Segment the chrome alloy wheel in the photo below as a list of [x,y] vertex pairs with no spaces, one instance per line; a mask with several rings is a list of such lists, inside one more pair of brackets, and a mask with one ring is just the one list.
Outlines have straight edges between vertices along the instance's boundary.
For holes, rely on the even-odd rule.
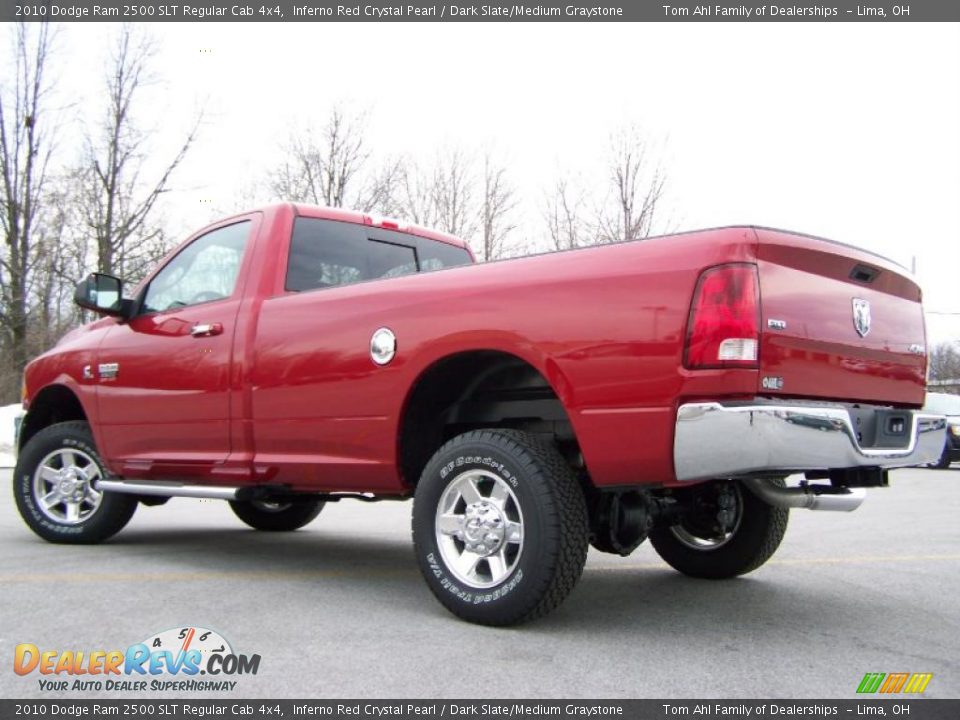
[[719,494],[715,507],[709,509],[717,511],[715,517],[708,518],[702,517],[703,513],[691,523],[681,523],[671,526],[671,533],[683,544],[695,550],[710,551],[724,546],[734,537],[740,527],[743,515],[743,502],[740,488],[736,486]]
[[45,456],[34,472],[32,483],[33,496],[39,510],[49,519],[61,525],[76,525],[85,521],[96,512],[102,501],[102,493],[96,489],[95,484],[103,476],[100,468],[91,456],[80,450],[61,447]]
[[505,480],[485,470],[469,470],[455,477],[446,488],[438,504],[435,522],[437,544],[446,566],[457,579],[473,588],[489,588],[505,580],[517,566],[523,549],[524,533],[523,518],[519,503],[513,491]]

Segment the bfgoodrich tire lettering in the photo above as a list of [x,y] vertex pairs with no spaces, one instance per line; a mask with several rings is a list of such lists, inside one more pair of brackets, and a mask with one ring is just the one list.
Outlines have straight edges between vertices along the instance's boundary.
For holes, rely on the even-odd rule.
[[[560,605],[576,584],[582,572],[588,545],[588,525],[585,498],[574,474],[555,447],[533,435],[513,430],[478,430],[455,437],[437,451],[424,470],[416,491],[412,525],[416,556],[425,580],[438,600],[453,613],[466,620],[489,625],[510,625],[541,617]],[[449,566],[456,552],[441,546],[444,532],[456,535],[457,530],[442,527],[438,509],[450,485],[459,481],[467,474],[475,474],[479,481],[472,516],[465,498],[461,498],[454,514],[475,523],[467,534],[462,533],[458,546],[478,548],[480,553],[502,550],[505,555],[504,573],[490,567],[482,573],[466,574],[474,580],[464,581],[464,571],[456,572]],[[489,533],[475,533],[479,522]],[[482,545],[492,536],[493,547]],[[485,511],[492,514],[483,525]],[[517,527],[522,515],[522,531]]]
[[28,527],[45,540],[56,543],[89,544],[101,542],[120,531],[129,521],[137,507],[136,499],[128,495],[104,492],[95,506],[88,504],[85,511],[70,519],[56,520],[54,514],[40,507],[42,498],[38,497],[36,476],[41,470],[41,464],[64,453],[68,455],[73,452],[91,461],[101,476],[106,476],[107,472],[97,452],[89,427],[86,423],[74,421],[53,425],[43,429],[30,439],[20,454],[13,476],[13,491],[17,508]]

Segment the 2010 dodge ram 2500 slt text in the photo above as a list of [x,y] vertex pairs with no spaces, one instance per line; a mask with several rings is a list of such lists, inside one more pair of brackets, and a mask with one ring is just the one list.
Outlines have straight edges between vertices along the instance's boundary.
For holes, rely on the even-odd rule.
[[[90,543],[106,539],[126,525],[138,504],[157,504],[172,496],[227,499],[241,520],[261,530],[294,530],[313,520],[326,502],[346,498],[414,498],[412,526],[416,558],[433,593],[451,612],[477,623],[509,624],[540,616],[560,604],[579,580],[588,548],[626,555],[647,538],[668,564],[691,576],[721,579],[749,572],[768,560],[783,537],[790,508],[854,510],[867,487],[886,485],[888,468],[933,462],[944,447],[944,419],[919,412],[925,398],[926,353],[920,289],[896,265],[880,257],[826,240],[757,227],[731,227],[478,265],[462,240],[345,211],[284,204],[229,218],[193,235],[125,298],[120,279],[95,274],[78,285],[77,302],[107,316],[75,331],[28,366],[14,492],[23,519],[38,535],[53,542]],[[787,487],[784,478],[797,472],[816,482]]]

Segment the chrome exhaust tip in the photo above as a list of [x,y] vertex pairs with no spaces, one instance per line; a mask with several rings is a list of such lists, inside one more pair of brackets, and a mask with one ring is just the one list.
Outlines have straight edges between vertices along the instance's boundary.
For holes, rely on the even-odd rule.
[[798,487],[780,487],[763,478],[750,478],[741,481],[753,494],[766,503],[775,507],[787,509],[805,509],[821,511],[850,512],[856,510],[866,498],[866,490],[862,488],[837,488],[821,485],[805,485]]

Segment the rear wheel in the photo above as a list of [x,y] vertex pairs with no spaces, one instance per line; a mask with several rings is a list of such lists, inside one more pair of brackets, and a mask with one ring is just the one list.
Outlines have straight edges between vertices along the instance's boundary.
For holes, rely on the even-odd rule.
[[693,577],[713,579],[723,579],[748,573],[760,567],[775,553],[785,535],[789,511],[766,504],[737,482],[718,482],[691,490],[690,495],[684,499],[685,509],[674,525],[657,527],[650,534],[651,543],[660,556],[676,570]]
[[96,482],[108,475],[97,452],[89,426],[83,422],[74,421],[48,426],[32,437],[20,453],[14,475],[13,491],[18,510],[29,528],[45,540],[57,543],[89,544],[101,542],[118,532],[129,522],[138,504],[134,496],[100,491]]
[[560,605],[579,580],[586,557],[588,544],[587,510],[583,492],[571,468],[553,445],[531,434],[510,430],[471,431],[454,438],[437,451],[424,470],[416,490],[412,524],[416,556],[426,582],[438,600],[454,614],[468,621],[489,625],[510,625],[540,617]]
[[231,501],[230,506],[237,517],[252,528],[265,531],[294,531],[306,525],[319,515],[325,503],[320,500],[306,498],[302,499],[270,501],[264,500],[240,501]]

